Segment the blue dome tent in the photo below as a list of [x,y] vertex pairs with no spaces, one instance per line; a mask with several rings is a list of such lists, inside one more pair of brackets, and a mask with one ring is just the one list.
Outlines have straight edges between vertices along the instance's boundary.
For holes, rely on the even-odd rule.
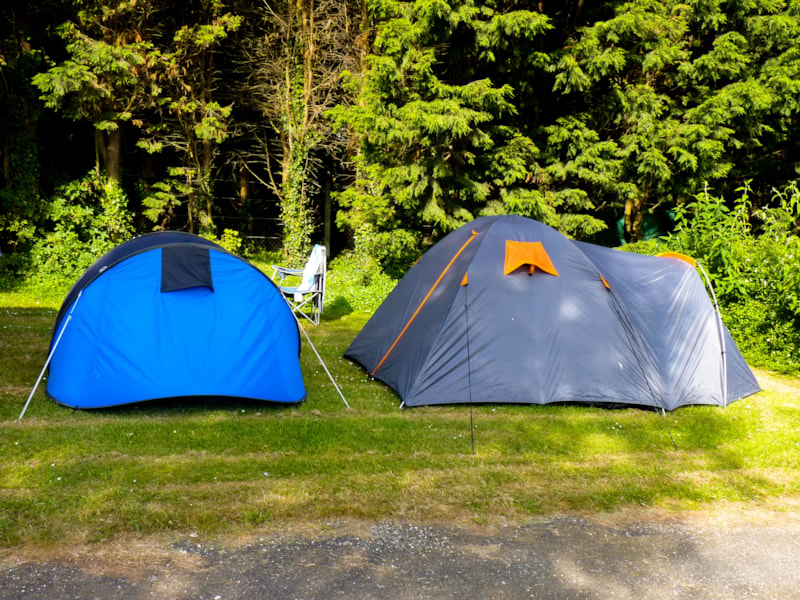
[[300,340],[297,322],[276,286],[254,266],[204,238],[181,232],[159,232],[139,237],[117,246],[95,262],[75,283],[60,308],[52,340],[47,394],[58,403],[75,408],[102,408],[156,399],[185,397],[222,397],[296,403],[306,398],[299,360]]

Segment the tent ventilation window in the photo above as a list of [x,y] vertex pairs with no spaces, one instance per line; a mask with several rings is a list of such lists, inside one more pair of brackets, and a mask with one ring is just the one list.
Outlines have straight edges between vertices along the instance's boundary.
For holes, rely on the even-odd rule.
[[504,275],[508,275],[521,267],[528,266],[528,275],[533,275],[534,271],[538,268],[544,272],[558,277],[559,275],[544,247],[541,242],[522,242],[506,240],[506,246],[504,270]]
[[189,245],[163,246],[162,254],[161,292],[171,292],[200,287],[204,287],[213,291],[213,285],[209,252],[208,248]]

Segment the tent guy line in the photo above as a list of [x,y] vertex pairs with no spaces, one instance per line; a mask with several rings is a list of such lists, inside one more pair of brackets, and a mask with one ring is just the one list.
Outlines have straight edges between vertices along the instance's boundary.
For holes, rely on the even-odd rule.
[[77,296],[74,302],[63,327],[52,345],[42,369],[17,420],[17,421],[21,421],[28,408],[35,393],[38,388],[45,373],[49,365],[63,335],[72,318],[72,315],[82,294],[82,290]]
[[302,331],[306,338],[306,339],[313,351],[329,378],[342,400],[346,407],[351,408],[342,392],[323,360],[321,356],[314,345],[305,329],[302,325],[297,315],[293,313],[297,322],[298,327]]

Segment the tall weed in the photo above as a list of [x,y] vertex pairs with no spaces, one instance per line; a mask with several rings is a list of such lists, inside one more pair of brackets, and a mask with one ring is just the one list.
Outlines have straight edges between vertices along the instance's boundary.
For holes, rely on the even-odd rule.
[[727,325],[740,347],[752,363],[777,370],[792,372],[800,371],[800,241],[797,234],[800,217],[800,191],[795,183],[774,192],[772,206],[755,209],[751,200],[751,191],[748,184],[739,189],[740,195],[729,208],[723,198],[711,195],[707,189],[695,196],[695,201],[676,207],[676,229],[665,241],[671,249],[691,255],[702,263],[708,272],[717,293]]

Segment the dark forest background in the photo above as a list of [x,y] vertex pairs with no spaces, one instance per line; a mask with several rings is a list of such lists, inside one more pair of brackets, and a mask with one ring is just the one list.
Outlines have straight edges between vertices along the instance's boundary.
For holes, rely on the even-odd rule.
[[313,241],[326,241],[335,254],[347,247],[375,259],[390,273],[400,273],[441,235],[482,214],[517,213],[536,218],[571,236],[613,246],[669,232],[678,208],[705,191],[730,199],[747,185],[750,213],[776,204],[775,193],[796,179],[800,168],[798,122],[800,91],[800,3],[771,0],[618,1],[394,0],[193,1],[7,0],[0,9],[0,150],[3,178],[0,194],[0,251],[28,256],[47,234],[63,245],[73,232],[82,243],[115,243],[126,236],[159,228],[178,229],[281,249],[288,261],[300,261]]

